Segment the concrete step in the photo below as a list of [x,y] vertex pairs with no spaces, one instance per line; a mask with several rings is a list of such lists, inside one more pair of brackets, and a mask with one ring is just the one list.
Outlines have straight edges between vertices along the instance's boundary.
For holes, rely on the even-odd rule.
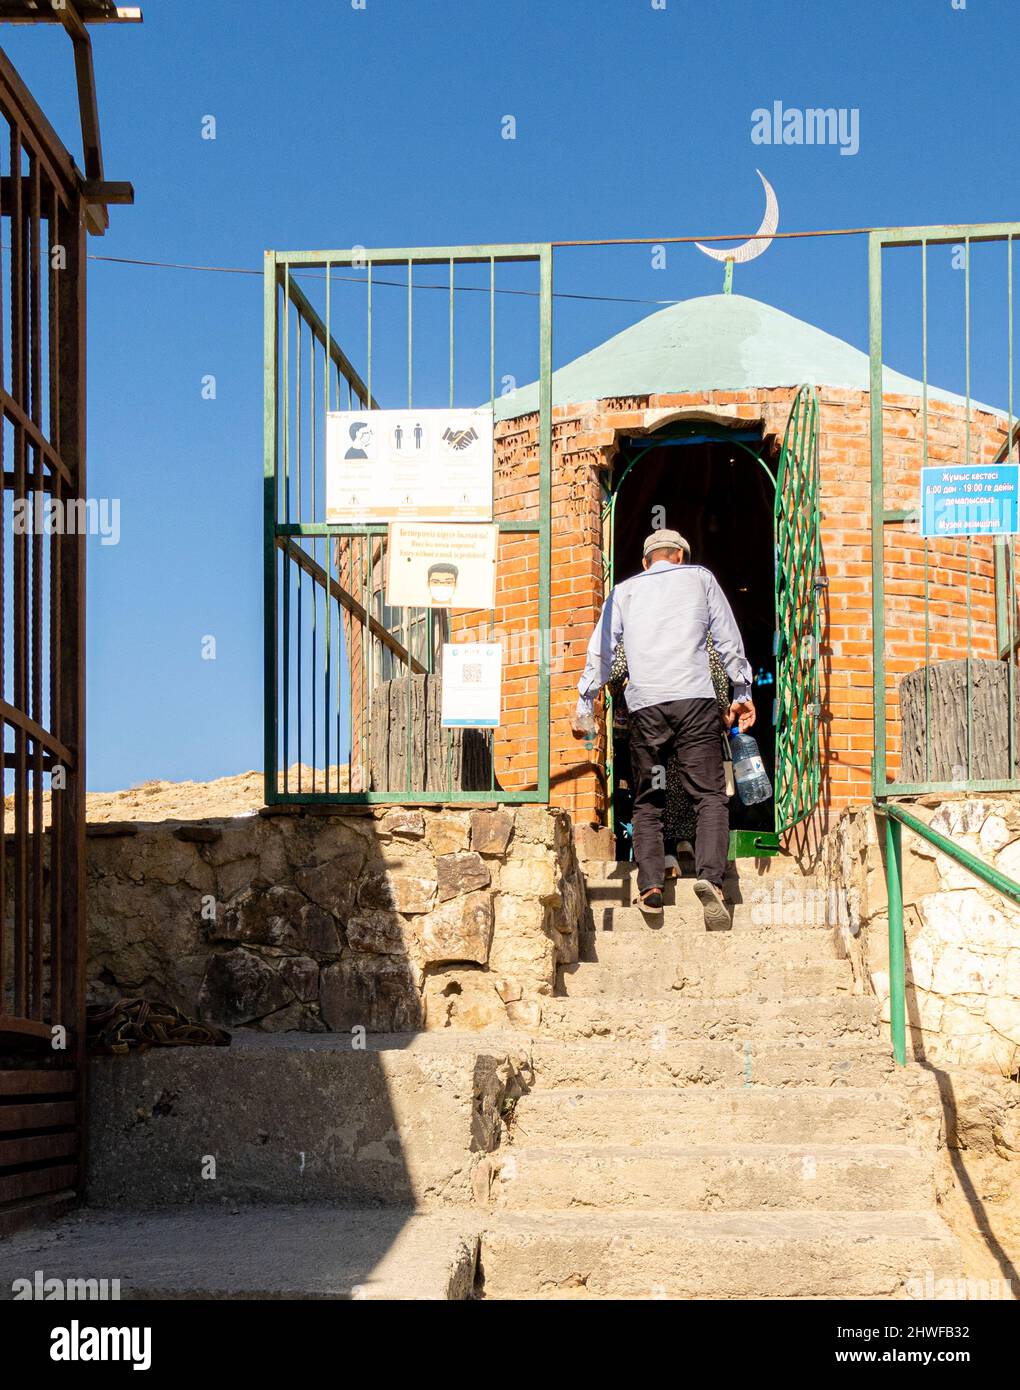
[[510,1130],[512,1144],[530,1147],[620,1145],[642,1150],[648,1145],[800,1144],[892,1143],[923,1137],[923,1117],[916,1117],[903,1096],[894,1089],[824,1088],[600,1088],[551,1090],[543,1087],[519,1099]]
[[[824,884],[824,877],[819,867],[803,869],[797,861],[787,856],[774,856],[756,860],[743,858],[728,862],[725,878],[734,883],[759,886],[788,881],[813,882],[819,885]],[[591,882],[610,883],[636,879],[637,865],[634,861],[608,860],[585,860],[580,862],[586,878]],[[683,867],[683,878],[690,879],[694,877],[693,863],[689,861]]]
[[851,993],[854,979],[849,962],[832,960],[807,964],[763,963],[751,970],[743,961],[714,963],[680,958],[674,966],[665,960],[624,966],[618,964],[582,962],[560,968],[559,993],[565,997],[585,998],[609,995],[639,999],[668,998],[672,991],[682,992],[684,997],[722,997],[742,995],[757,999],[823,996]]
[[43,1270],[47,1279],[119,1279],[121,1299],[182,1299],[465,1300],[472,1294],[481,1220],[471,1211],[423,1214],[401,1209],[353,1210],[325,1206],[162,1211],[145,1214],[89,1210],[54,1226],[18,1234],[0,1244],[0,1300],[13,1298],[17,1279],[33,1279],[36,1270]]
[[502,1154],[492,1197],[500,1208],[511,1210],[557,1208],[592,1211],[619,1208],[654,1211],[897,1210],[915,1206],[926,1191],[934,1192],[933,1160],[905,1145],[856,1143],[852,1145],[728,1144],[669,1145],[657,1143],[636,1148],[628,1144],[557,1148],[514,1145]]
[[[758,907],[763,914],[768,911],[777,916],[783,909],[792,917],[809,915],[822,921],[838,900],[820,880],[793,878],[760,882],[727,878],[722,885],[726,900]],[[625,906],[636,901],[639,896],[635,874],[623,878],[585,879],[588,896],[593,903]],[[694,878],[684,877],[666,883],[662,889],[666,900],[692,898]]]
[[865,1041],[878,1039],[879,1009],[874,997],[842,995],[831,999],[797,999],[760,1002],[743,998],[689,999],[674,991],[676,999],[629,1002],[606,996],[589,999],[550,998],[543,1002],[538,1035],[546,1037],[644,1040],[653,1046],[664,1046],[681,1039],[747,1039],[756,1043],[763,1039],[815,1037],[824,1039],[858,1037]]
[[[538,1037],[532,1044],[531,1065],[536,1085],[544,1088],[627,1086],[715,1087],[720,1086],[842,1087],[875,1087],[894,1081],[901,1084],[904,1073],[895,1063],[886,1039],[839,1041],[822,1038],[807,1040],[748,1039],[744,1040],[675,1039],[662,1046],[623,1041],[561,1041]],[[907,1068],[912,1078],[917,1069]]]
[[[706,928],[701,905],[692,894],[678,902],[664,901],[662,913],[655,917],[646,916],[637,906],[589,904],[585,911],[583,931],[691,932],[706,933]],[[794,931],[832,937],[833,931],[831,924],[809,918],[791,920],[774,918],[745,903],[730,903],[731,932],[754,933],[763,938],[780,931]],[[711,934],[723,936],[731,934],[724,930]]]
[[[160,1207],[178,1203],[332,1203],[348,1207],[388,1204],[423,1207],[439,1202],[469,1204],[474,1200],[470,1177],[472,1151],[497,1144],[506,1078],[505,1059],[528,1045],[520,1035],[434,1033],[368,1036],[362,1048],[350,1034],[261,1034],[236,1030],[230,1048],[156,1048],[137,1056],[96,1058],[90,1062],[89,1189],[92,1202],[111,1207]],[[215,1178],[205,1173],[205,1155],[216,1158]]]
[[831,933],[775,929],[760,933],[653,930],[643,931],[584,931],[579,934],[579,959],[583,962],[597,962],[622,971],[649,964],[671,969],[682,963],[712,965],[739,965],[746,969],[749,979],[758,971],[779,964],[796,968],[840,959]]
[[720,1298],[741,1299],[821,1297],[908,1297],[907,1283],[931,1270],[935,1278],[958,1277],[962,1268],[958,1244],[944,1223],[929,1210],[696,1213],[623,1212],[499,1212],[490,1217],[482,1236],[480,1269],[484,1298]]

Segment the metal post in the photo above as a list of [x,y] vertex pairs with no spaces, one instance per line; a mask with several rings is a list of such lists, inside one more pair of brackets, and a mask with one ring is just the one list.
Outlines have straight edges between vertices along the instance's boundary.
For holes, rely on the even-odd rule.
[[547,801],[549,793],[550,738],[549,706],[550,700],[551,613],[550,596],[551,579],[552,409],[552,299],[553,267],[551,245],[544,245],[540,253],[540,396],[539,444],[540,449],[539,502],[539,629],[538,754],[537,783],[540,796]]
[[264,477],[263,500],[264,552],[264,796],[267,804],[274,804],[278,798],[277,774],[278,720],[277,695],[278,627],[276,565],[277,475],[277,443],[278,331],[277,270],[275,254],[270,251],[265,254],[264,281]]
[[869,317],[871,482],[872,604],[873,704],[874,757],[873,764],[873,794],[884,794],[887,777],[886,758],[884,566],[883,405],[882,322],[882,235],[872,232],[869,237]]
[[894,1057],[898,1064],[906,1065],[905,1015],[905,964],[903,910],[901,829],[900,822],[887,814],[886,821],[889,953],[890,1027]]

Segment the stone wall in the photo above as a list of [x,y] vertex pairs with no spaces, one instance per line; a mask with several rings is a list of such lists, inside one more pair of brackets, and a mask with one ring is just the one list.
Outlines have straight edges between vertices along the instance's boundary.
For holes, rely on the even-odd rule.
[[[1020,910],[919,836],[902,829],[908,1027],[915,1053],[938,1066],[967,1066],[1014,1077],[1020,1067]],[[846,810],[836,822],[823,847],[824,865],[833,893],[837,924],[858,980],[882,1000],[885,1019],[889,1018],[888,906],[885,867],[885,828],[868,807]],[[927,796],[909,808],[938,831],[1020,882],[1020,796]]]
[[164,999],[206,1022],[271,1030],[401,1032],[421,1028],[534,1026],[541,1017],[541,999],[554,989],[557,964],[575,961],[585,897],[567,813],[542,806],[502,806],[480,809],[357,808],[340,814],[261,814],[217,821],[107,824],[88,827],[88,978],[91,1003],[137,994]]

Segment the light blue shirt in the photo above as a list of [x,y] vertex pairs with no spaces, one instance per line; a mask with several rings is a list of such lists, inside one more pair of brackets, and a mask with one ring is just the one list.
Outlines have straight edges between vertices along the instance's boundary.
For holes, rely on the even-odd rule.
[[715,577],[704,567],[661,560],[610,590],[588,645],[586,666],[579,682],[579,708],[589,712],[598,693],[609,678],[615,649],[622,640],[629,669],[625,697],[629,711],[687,698],[715,698],[707,650],[707,636],[711,634],[717,652],[732,683],[734,701],[750,700],[752,673],[731,608]]

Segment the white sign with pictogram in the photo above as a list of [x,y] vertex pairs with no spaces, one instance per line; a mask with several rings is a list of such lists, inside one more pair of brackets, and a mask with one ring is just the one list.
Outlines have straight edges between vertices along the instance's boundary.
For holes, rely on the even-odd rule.
[[498,527],[494,524],[444,523],[398,521],[389,523],[385,570],[385,601],[389,606],[415,608],[493,609],[495,605],[495,582],[498,538]]
[[402,519],[428,521],[492,521],[493,502],[493,415],[491,407],[476,409],[379,410],[327,412],[326,418],[326,522],[337,524],[379,523]]

